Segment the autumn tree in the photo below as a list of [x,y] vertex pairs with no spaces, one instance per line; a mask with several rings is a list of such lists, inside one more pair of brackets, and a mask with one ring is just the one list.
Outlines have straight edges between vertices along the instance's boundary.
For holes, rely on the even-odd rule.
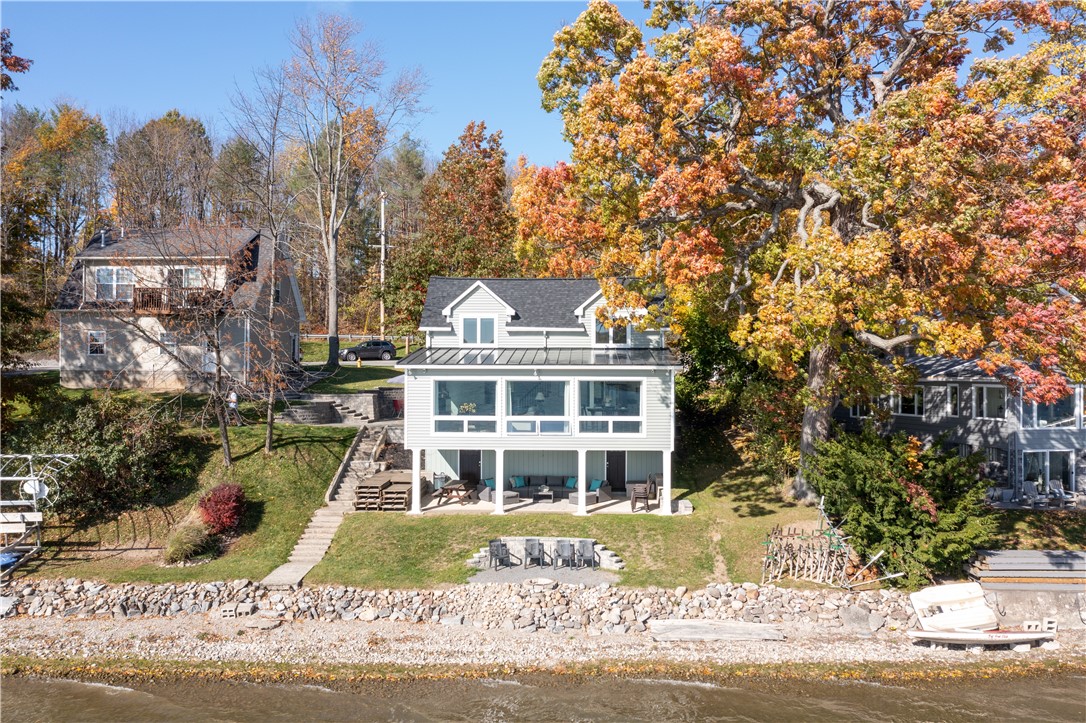
[[513,249],[515,222],[507,196],[506,154],[502,147],[500,130],[488,135],[484,122],[470,122],[457,142],[449,147],[422,189],[424,219],[419,242],[398,255],[389,287],[389,306],[396,309],[400,326],[417,328],[428,279],[431,275],[500,277],[516,274],[517,264]]
[[[1082,2],[762,2],[656,3],[650,21],[653,41],[604,0],[594,0],[576,23],[560,31],[539,75],[545,108],[562,113],[572,163],[524,170],[514,197],[520,218],[519,243],[524,261],[552,274],[589,268],[602,278],[612,306],[641,302],[668,288],[668,306],[655,311],[681,327],[692,298],[705,295],[749,354],[776,375],[804,380],[801,455],[808,458],[829,431],[830,414],[838,400],[878,394],[909,377],[900,359],[905,349],[977,359],[1037,400],[1057,399],[1070,391],[1058,368],[1077,381],[1086,376],[1086,174]],[[1017,30],[1032,31],[1038,42],[1023,56],[999,58]],[[810,498],[801,462],[792,492]],[[620,276],[642,280],[622,287],[605,280]]]
[[0,31],[0,63],[2,67],[0,71],[0,90],[7,91],[13,91],[18,89],[10,74],[15,73],[26,73],[34,61],[13,55],[13,44],[10,38],[10,30],[5,28]]
[[112,178],[118,220],[121,224],[146,229],[170,228],[185,222],[204,222],[208,217],[211,199],[210,184],[213,162],[213,149],[204,124],[199,120],[187,117],[172,109],[162,117],[148,122],[139,128],[119,133],[115,142]]
[[323,257],[326,292],[326,320],[329,344],[328,365],[338,364],[339,279],[338,260],[341,230],[356,202],[362,184],[388,146],[393,131],[417,110],[422,81],[417,73],[403,73],[386,83],[386,66],[376,45],[358,43],[359,25],[348,17],[322,15],[315,21],[300,21],[291,37],[293,53],[285,68],[288,92],[287,114],[291,135],[302,152],[299,165],[303,185],[299,198],[299,218],[318,242]]

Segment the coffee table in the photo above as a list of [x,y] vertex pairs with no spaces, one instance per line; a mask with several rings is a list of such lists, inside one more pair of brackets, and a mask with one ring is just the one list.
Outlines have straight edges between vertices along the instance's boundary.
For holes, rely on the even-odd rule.
[[541,488],[533,492],[533,500],[541,502],[545,500],[549,502],[553,503],[554,499],[554,490],[550,488]]

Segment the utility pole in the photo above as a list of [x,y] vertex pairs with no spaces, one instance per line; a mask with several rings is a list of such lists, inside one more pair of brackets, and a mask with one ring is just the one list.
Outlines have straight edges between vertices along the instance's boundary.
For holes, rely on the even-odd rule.
[[386,195],[383,190],[379,195],[380,201],[380,304],[380,335],[383,340],[385,337],[385,295],[386,251],[387,240],[386,236],[385,209]]

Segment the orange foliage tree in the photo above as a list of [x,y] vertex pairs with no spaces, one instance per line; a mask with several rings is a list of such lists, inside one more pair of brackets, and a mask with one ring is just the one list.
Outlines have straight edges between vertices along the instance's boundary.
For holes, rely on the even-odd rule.
[[[594,0],[576,22],[559,32],[538,76],[546,109],[561,112],[572,161],[549,168],[523,167],[514,193],[520,258],[529,270],[550,275],[591,271],[601,278],[634,277],[638,283],[605,286],[612,307],[644,301],[666,286],[669,301],[657,312],[681,331],[684,314],[705,300],[754,359],[781,377],[805,380],[801,455],[807,459],[829,432],[830,415],[838,400],[876,395],[909,376],[898,362],[905,349],[977,359],[1040,401],[1067,395],[1066,373],[1073,381],[1086,377],[1086,87],[1081,0],[1021,2],[1015,0],[876,2],[730,0],[723,3],[657,2],[651,14],[652,41],[605,0]],[[1036,41],[1023,56],[1000,57],[1018,31],[1029,30]],[[797,497],[810,498],[802,463],[792,487]]]

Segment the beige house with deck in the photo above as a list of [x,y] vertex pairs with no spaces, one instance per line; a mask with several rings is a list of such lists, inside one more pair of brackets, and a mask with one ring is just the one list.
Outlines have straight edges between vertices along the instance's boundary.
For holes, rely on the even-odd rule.
[[241,385],[260,386],[261,372],[274,362],[280,370],[296,365],[300,357],[299,325],[305,320],[299,291],[289,254],[266,233],[255,229],[228,227],[204,227],[147,232],[101,231],[76,255],[76,263],[59,296],[55,312],[59,322],[59,365],[62,386],[73,388],[115,387],[172,390],[205,388],[221,357],[224,372]]

